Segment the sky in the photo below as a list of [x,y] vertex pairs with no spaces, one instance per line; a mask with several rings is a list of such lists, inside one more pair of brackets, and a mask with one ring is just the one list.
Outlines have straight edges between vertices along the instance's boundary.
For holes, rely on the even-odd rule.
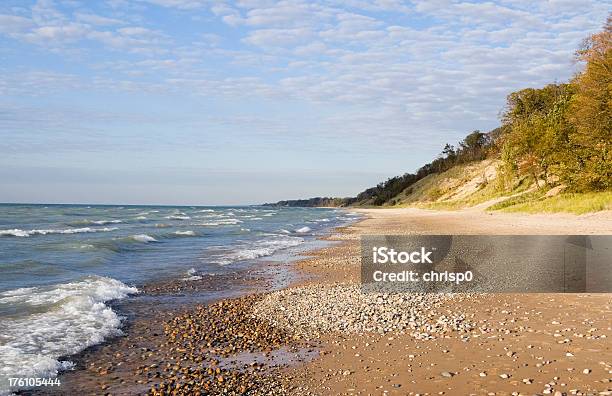
[[600,30],[612,5],[610,1],[576,0],[507,0],[480,2],[455,0],[237,1],[179,0],[23,1],[1,0],[0,5],[0,202],[156,204],[248,204],[317,196],[351,196],[387,178],[412,171],[435,158],[446,142],[454,144],[472,130],[486,131],[498,126],[507,95],[515,90],[569,80],[582,66],[573,61],[573,53],[585,36]]

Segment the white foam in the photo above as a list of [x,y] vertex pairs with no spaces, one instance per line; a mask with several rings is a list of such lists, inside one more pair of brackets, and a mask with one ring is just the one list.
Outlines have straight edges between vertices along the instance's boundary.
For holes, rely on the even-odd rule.
[[192,268],[186,272],[188,276],[185,278],[182,279],[188,281],[193,281],[202,279],[202,276],[198,275],[197,276],[197,271],[193,268]]
[[190,230],[186,231],[178,231],[174,232],[175,235],[182,236],[196,236],[195,232]]
[[153,237],[150,236],[146,234],[138,234],[136,235],[132,235],[130,238],[136,241],[146,243],[153,242],[157,242],[157,240]]
[[19,229],[0,230],[0,236],[4,236],[27,237],[35,235],[60,234],[66,234],[87,233],[104,232],[108,232],[113,231],[118,229],[117,227],[113,227],[95,228],[86,227],[82,228],[60,229],[35,229],[27,231]]
[[210,214],[196,215],[192,216],[195,218],[203,219],[201,218],[208,219],[215,218],[219,218],[228,217],[224,215],[216,213],[208,213]]
[[8,377],[55,377],[59,371],[71,368],[73,364],[67,361],[58,361],[59,357],[76,353],[87,347],[101,342],[107,337],[121,334],[120,327],[122,319],[112,309],[105,305],[107,301],[124,298],[130,294],[139,292],[136,288],[128,286],[117,280],[111,278],[92,276],[83,280],[47,287],[23,288],[0,293],[0,304],[17,304],[26,308],[31,307],[30,314],[3,319],[0,323],[0,394],[7,394],[12,390],[8,388]]
[[122,220],[115,219],[117,220],[101,220],[93,221],[90,223],[94,224],[99,225],[111,224],[115,224],[122,223]]
[[299,237],[279,236],[273,239],[259,240],[248,246],[244,246],[239,250],[213,256],[211,262],[221,265],[227,265],[235,262],[254,259],[269,256],[280,250],[300,245],[300,244],[304,243],[304,239]]
[[30,237],[30,232],[19,229],[10,229],[8,230],[0,230],[0,236],[6,236],[25,237]]
[[242,223],[242,221],[237,219],[229,218],[231,219],[221,219],[217,221],[204,222],[200,223],[194,223],[194,225],[203,226],[209,226],[230,225],[234,225]]
[[187,220],[192,219],[188,216],[184,215],[169,215],[171,216],[166,216],[167,219],[182,220]]
[[214,211],[216,210],[210,209],[201,209],[203,210],[199,210],[199,212],[204,213],[216,212]]
[[312,230],[308,227],[306,226],[295,230],[296,233],[307,233],[311,231]]

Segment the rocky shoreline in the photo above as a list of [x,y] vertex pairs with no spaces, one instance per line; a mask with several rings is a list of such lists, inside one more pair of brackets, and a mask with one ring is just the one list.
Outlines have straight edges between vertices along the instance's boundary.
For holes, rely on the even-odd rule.
[[[70,394],[105,395],[164,394],[181,395],[206,394],[288,394],[290,387],[290,378],[280,372],[279,368],[302,361],[305,351],[315,351],[314,346],[287,334],[254,317],[251,313],[251,306],[262,297],[261,290],[273,290],[288,281],[286,264],[266,263],[259,267],[223,275],[205,276],[190,280],[166,280],[141,286],[139,294],[131,299],[114,303],[113,307],[126,317],[124,336],[113,338],[67,358],[75,363],[75,369],[60,374],[61,387],[46,387],[18,391],[19,395],[61,395]],[[284,347],[282,360],[272,352]]]

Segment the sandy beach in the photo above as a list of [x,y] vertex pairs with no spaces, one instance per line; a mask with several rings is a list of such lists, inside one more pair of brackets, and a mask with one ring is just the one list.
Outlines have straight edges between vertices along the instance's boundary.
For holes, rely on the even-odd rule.
[[[361,332],[330,332],[323,336],[322,349],[326,352],[309,364],[294,371],[306,387],[318,394],[387,394],[431,395],[438,394],[463,395],[612,394],[612,352],[610,342],[612,331],[609,320],[612,304],[611,294],[491,294],[449,299],[434,303],[425,314],[429,314],[434,327],[428,329],[432,339],[418,339],[412,330],[390,331],[384,334]],[[359,280],[359,236],[365,234],[407,234],[418,233],[441,234],[609,234],[612,229],[612,217],[610,211],[584,216],[562,215],[523,215],[489,214],[476,210],[442,212],[413,209],[365,209],[366,220],[345,229],[336,237],[345,241],[341,245],[318,252],[310,259],[298,263],[299,269],[316,275],[314,284],[327,284],[327,291],[339,282],[347,286]],[[335,297],[319,290],[319,299]],[[336,308],[332,308],[321,313],[328,315]]]
[[[87,350],[76,357],[77,369],[61,376],[63,387],[34,394],[268,394],[367,395],[393,394],[412,395],[605,395],[612,394],[612,351],[610,346],[612,298],[611,294],[430,294],[415,296],[364,294],[359,290],[360,234],[604,234],[612,230],[612,213],[606,212],[583,216],[561,215],[490,215],[477,210],[438,212],[415,209],[364,209],[364,220],[334,231],[328,238],[335,244],[309,253],[307,257],[290,265],[296,274],[290,287],[273,291],[270,273],[286,274],[286,264],[273,264],[265,273],[246,273],[214,283],[221,290],[225,281],[245,283],[243,297],[224,299],[204,305],[189,304],[202,289],[211,288],[211,279],[152,286],[144,293],[167,296],[168,306],[153,305],[127,306],[133,313],[125,336]],[[173,301],[188,301],[176,306]]]

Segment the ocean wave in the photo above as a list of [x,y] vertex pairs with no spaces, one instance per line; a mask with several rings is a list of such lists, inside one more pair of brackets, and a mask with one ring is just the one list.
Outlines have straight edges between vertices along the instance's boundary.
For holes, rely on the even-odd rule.
[[311,228],[306,226],[295,230],[296,233],[307,233],[311,231]]
[[209,214],[198,215],[194,215],[193,218],[203,219],[220,218],[226,218],[227,216],[223,214],[217,213],[207,213]]
[[196,234],[194,231],[188,230],[186,231],[175,231],[174,234],[178,236],[196,236]]
[[240,220],[231,218],[232,219],[222,219],[215,221],[196,223],[192,224],[194,225],[199,226],[210,226],[231,225],[236,225],[242,223],[244,223]]
[[26,307],[30,307],[33,313],[1,320],[0,325],[0,333],[2,337],[0,348],[0,394],[8,393],[13,390],[8,388],[8,377],[55,377],[59,371],[71,368],[73,364],[68,361],[59,361],[60,357],[77,353],[89,346],[100,343],[107,337],[121,334],[120,326],[122,319],[105,303],[111,300],[124,298],[139,291],[111,278],[92,276],[79,281],[45,287],[22,288],[0,293],[0,304],[19,304]]
[[115,227],[93,228],[87,227],[82,228],[63,229],[39,229],[27,230],[29,231],[18,229],[0,230],[0,236],[28,237],[35,235],[60,234],[92,233],[99,232],[108,232],[113,231],[119,229]]
[[188,220],[192,218],[186,215],[170,215],[165,217],[166,219],[181,220]]
[[304,239],[299,237],[280,236],[270,239],[258,240],[249,245],[237,247],[233,247],[232,249],[239,249],[213,255],[210,260],[213,263],[220,265],[227,265],[236,262],[255,259],[272,255],[277,251],[297,246],[304,243]]
[[202,275],[198,275],[197,271],[193,268],[191,268],[191,269],[187,271],[187,277],[183,278],[183,280],[188,281],[193,281],[202,279]]
[[122,220],[116,219],[114,220],[102,220],[92,221],[92,224],[99,225],[111,224],[115,224],[122,223]]
[[124,221],[118,219],[106,220],[92,220],[84,219],[86,220],[81,220],[69,223],[71,225],[99,225],[114,224],[118,224],[123,222]]
[[133,235],[129,237],[131,239],[135,241],[145,243],[154,242],[158,242],[158,240],[153,237],[146,234],[136,234],[138,235]]

